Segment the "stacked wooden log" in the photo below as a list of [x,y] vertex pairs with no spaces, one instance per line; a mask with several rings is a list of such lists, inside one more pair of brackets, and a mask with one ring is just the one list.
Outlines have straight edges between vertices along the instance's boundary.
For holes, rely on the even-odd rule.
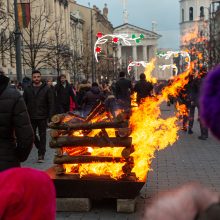
[[[49,125],[51,129],[51,136],[50,147],[56,149],[56,155],[53,162],[57,165],[56,170],[57,176],[65,173],[63,166],[63,164],[81,164],[98,162],[101,163],[113,162],[118,163],[125,163],[122,169],[124,174],[122,179],[135,181],[136,177],[134,173],[131,172],[134,165],[133,159],[131,155],[134,151],[132,144],[132,138],[128,136],[130,135],[130,131],[128,121],[122,116],[119,117],[112,120],[97,122],[91,122],[94,117],[96,117],[100,109],[103,111],[102,106],[97,106],[91,114],[85,120],[79,117],[74,115],[65,114],[61,114],[53,116]],[[88,147],[102,148],[109,147],[116,148],[120,147],[124,147],[120,157],[98,156],[92,156],[87,152]],[[78,154],[69,155],[63,153],[63,149],[64,147],[72,150],[80,153]],[[109,128],[114,128],[116,132],[115,133],[115,137],[109,137],[105,129]],[[99,129],[101,131],[93,137],[88,136],[89,133],[95,129]],[[84,136],[75,136],[73,135],[75,131],[83,131]]]

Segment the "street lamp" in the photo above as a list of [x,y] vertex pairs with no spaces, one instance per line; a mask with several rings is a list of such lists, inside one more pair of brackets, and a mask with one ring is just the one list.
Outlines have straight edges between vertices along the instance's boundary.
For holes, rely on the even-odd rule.
[[[92,80],[93,83],[95,80],[94,67],[94,63],[93,50],[93,46],[94,48],[93,43],[93,10],[94,9],[90,8],[90,20],[92,21],[90,21],[90,25],[91,31],[90,29],[91,44],[91,58],[92,56],[91,64]],[[88,4],[89,6],[90,7],[90,1]]]
[[14,31],[15,37],[15,41],[16,57],[16,67],[17,81],[20,82],[22,81],[22,74],[21,57],[21,33],[19,28],[18,19],[18,15],[17,0],[14,0],[14,6],[15,22],[15,33]]

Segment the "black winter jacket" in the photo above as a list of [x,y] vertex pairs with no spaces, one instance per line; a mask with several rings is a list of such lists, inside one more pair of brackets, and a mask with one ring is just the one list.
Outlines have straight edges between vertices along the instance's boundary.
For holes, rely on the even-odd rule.
[[54,112],[54,95],[52,90],[44,83],[43,82],[36,94],[35,95],[35,91],[33,85],[29,85],[24,91],[24,94],[23,94],[25,102],[27,106],[28,112],[31,120],[32,119],[45,119],[50,118],[53,116]]
[[21,162],[26,160],[31,150],[34,138],[34,136],[27,110],[23,99],[19,92],[15,89],[8,86],[9,79],[4,76],[0,76],[0,171],[6,170],[6,169],[14,167],[19,167]]
[[116,82],[115,89],[115,94],[116,98],[121,100],[130,102],[130,98],[132,87],[131,81],[123,77],[121,78]]
[[152,83],[149,82],[145,80],[142,80],[138,81],[134,88],[134,91],[137,92],[137,103],[140,103],[141,99],[148,97],[152,95],[153,86]]
[[65,87],[60,83],[59,83],[55,86],[56,100],[56,105],[66,106],[70,106],[70,97],[71,97],[73,101],[77,104],[76,102],[76,98],[74,94],[73,90],[68,82],[66,80],[66,87]]

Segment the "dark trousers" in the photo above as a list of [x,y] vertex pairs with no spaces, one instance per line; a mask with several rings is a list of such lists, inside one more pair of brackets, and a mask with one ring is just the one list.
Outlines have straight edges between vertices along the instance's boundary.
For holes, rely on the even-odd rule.
[[189,120],[189,112],[190,106],[185,104],[183,104],[187,106],[186,107],[187,114],[185,114],[182,116],[183,128],[187,129],[187,127]]
[[200,128],[201,136],[205,138],[208,138],[208,128],[206,127],[201,119],[200,115],[200,111],[198,107],[199,113],[199,120]]
[[[36,147],[38,150],[38,155],[40,156],[44,156],[46,151],[46,136],[47,120],[45,119],[32,119],[31,122],[34,132],[35,136],[35,140],[34,143]],[[36,133],[36,132],[38,128],[39,138],[38,135]]]
[[198,106],[194,105],[190,105],[189,110],[189,127],[188,125],[189,129],[192,129],[193,128],[194,120],[195,112],[195,108]]

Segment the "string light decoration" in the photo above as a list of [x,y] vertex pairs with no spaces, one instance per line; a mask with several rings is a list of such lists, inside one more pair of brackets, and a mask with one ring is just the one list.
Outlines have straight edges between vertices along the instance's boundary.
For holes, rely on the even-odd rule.
[[[188,52],[184,51],[169,51],[167,52],[157,52],[157,54],[155,54],[159,57],[164,58],[167,60],[171,58],[172,56],[176,58],[180,56],[181,55],[184,59],[184,61],[188,64],[187,69],[188,70],[190,68],[191,58]],[[173,68],[175,70],[175,74],[177,75],[179,71],[176,65],[175,64],[172,64],[168,65],[162,65],[158,67],[163,70]]]
[[103,45],[106,43],[111,41],[112,43],[117,44],[120,42],[123,42],[126,46],[130,46],[133,44],[130,42],[136,42],[134,43],[138,44],[144,39],[144,35],[142,34],[141,33],[138,37],[136,34],[132,34],[130,37],[128,34],[122,34],[114,35],[110,34],[104,35],[100,32],[98,32],[96,36],[97,38],[97,40],[94,46],[94,53],[96,61],[97,62],[99,62],[98,55],[99,54],[100,54],[102,50],[101,45]]
[[130,62],[127,68],[127,71],[130,76],[130,73],[132,69],[132,67],[137,66],[138,67],[143,66],[145,69],[150,63],[143,61],[134,61]]
[[175,64],[172,64],[168,65],[160,65],[159,68],[163,70],[164,72],[164,70],[172,68],[174,71],[175,69],[175,75],[178,75],[178,69],[176,65]]

